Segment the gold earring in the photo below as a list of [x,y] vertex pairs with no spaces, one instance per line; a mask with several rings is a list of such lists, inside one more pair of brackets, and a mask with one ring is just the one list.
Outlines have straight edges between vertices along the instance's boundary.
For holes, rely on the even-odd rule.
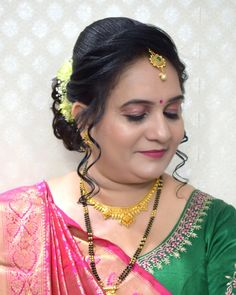
[[81,136],[85,145],[91,147],[92,146],[92,142],[89,137],[88,132],[89,131],[85,130],[81,133]]

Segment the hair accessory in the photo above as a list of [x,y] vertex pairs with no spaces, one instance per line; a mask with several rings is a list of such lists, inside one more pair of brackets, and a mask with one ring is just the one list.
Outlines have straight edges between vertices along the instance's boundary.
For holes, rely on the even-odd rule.
[[159,75],[160,79],[163,81],[165,81],[167,78],[167,76],[165,72],[164,73],[164,69],[166,66],[166,62],[165,58],[164,58],[160,55],[156,53],[150,49],[149,50],[150,55],[149,60],[152,65],[162,72]]
[[[126,278],[132,270],[139,256],[143,249],[147,239],[152,227],[157,211],[158,206],[163,185],[163,180],[160,176],[159,180],[155,198],[151,214],[142,238],[137,248],[132,257],[129,261],[127,265],[119,276],[115,284],[113,285],[105,286],[104,282],[101,279],[99,275],[96,267],[95,258],[95,254],[94,247],[95,249],[93,232],[90,219],[88,207],[86,203],[83,204],[84,216],[87,233],[88,245],[88,252],[90,260],[90,264],[92,272],[95,277],[100,285],[103,289],[105,294],[108,295],[116,294],[117,291],[121,284]],[[83,189],[80,185],[81,195],[84,193]]]
[[69,101],[67,95],[67,90],[66,88],[71,76],[72,72],[72,59],[70,59],[63,64],[59,70],[57,74],[58,83],[57,90],[60,97],[60,100],[59,109],[61,113],[64,117],[67,122],[69,123],[73,123],[74,121],[74,117],[73,117],[71,112],[72,108],[72,102]]
[[[106,205],[101,203],[94,198],[93,197],[89,198],[88,203],[93,206],[96,210],[100,211],[105,219],[109,219],[109,218],[118,220],[121,225],[126,225],[124,226],[128,227],[135,221],[135,217],[142,211],[146,211],[148,207],[148,204],[150,201],[159,184],[160,180],[158,178],[150,190],[144,197],[143,199],[136,204],[132,206],[126,207],[115,207]],[[84,193],[86,194],[88,193],[84,184],[84,182],[81,178],[81,187]]]

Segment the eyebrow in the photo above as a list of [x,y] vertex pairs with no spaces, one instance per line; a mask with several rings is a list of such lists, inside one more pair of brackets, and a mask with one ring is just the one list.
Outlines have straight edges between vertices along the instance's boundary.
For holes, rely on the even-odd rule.
[[[154,102],[149,100],[143,99],[134,99],[130,100],[124,103],[121,107],[122,108],[123,108],[132,104],[142,104],[151,105],[151,106],[155,104]],[[180,95],[173,97],[169,99],[167,99],[167,103],[169,104],[180,100],[184,101],[184,97],[183,95]]]

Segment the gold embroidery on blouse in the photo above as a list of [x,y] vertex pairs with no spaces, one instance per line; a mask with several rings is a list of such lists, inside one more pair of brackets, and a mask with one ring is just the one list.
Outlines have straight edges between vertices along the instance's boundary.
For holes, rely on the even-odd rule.
[[165,265],[170,264],[170,258],[173,257],[179,259],[182,253],[186,252],[188,247],[192,245],[192,240],[198,237],[197,233],[201,228],[201,224],[204,220],[204,218],[207,214],[206,212],[209,208],[212,201],[212,197],[206,194],[196,190],[193,195],[187,208],[184,214],[178,223],[177,227],[167,240],[154,249],[148,253],[138,258],[139,265],[149,272],[154,274],[154,269],[162,270]]

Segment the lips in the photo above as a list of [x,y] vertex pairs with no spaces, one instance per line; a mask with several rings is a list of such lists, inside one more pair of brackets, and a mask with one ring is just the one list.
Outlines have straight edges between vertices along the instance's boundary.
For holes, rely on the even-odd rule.
[[165,149],[160,149],[162,150],[155,150],[141,151],[140,153],[148,157],[155,158],[159,158],[163,157],[166,151]]

